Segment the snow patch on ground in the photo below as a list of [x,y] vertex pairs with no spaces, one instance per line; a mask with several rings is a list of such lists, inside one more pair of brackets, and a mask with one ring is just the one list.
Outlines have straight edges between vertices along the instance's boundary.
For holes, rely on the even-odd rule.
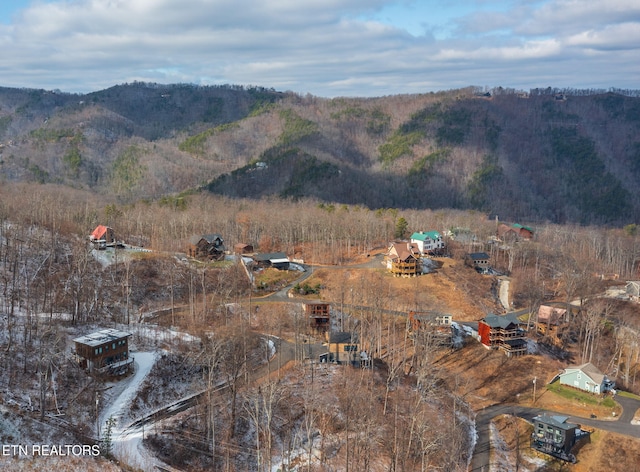
[[121,420],[126,417],[127,409],[134,399],[137,392],[154,365],[157,356],[156,352],[136,352],[133,357],[135,357],[134,366],[134,374],[131,378],[122,381],[112,386],[113,391],[107,390],[105,396],[110,394],[109,405],[100,415],[100,437],[104,438],[108,419],[113,418],[115,422],[111,432],[112,452],[117,458],[130,466],[140,468],[144,470],[152,470],[156,461],[142,446],[144,430],[124,432],[126,425]]

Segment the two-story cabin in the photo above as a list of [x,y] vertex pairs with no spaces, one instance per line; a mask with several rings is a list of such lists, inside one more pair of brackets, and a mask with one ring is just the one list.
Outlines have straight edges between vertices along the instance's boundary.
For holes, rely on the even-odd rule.
[[75,345],[75,352],[76,358],[81,367],[85,368],[95,374],[120,375],[125,374],[134,360],[129,354],[128,338],[132,335],[129,333],[114,329],[104,329],[74,339]]
[[542,414],[533,418],[534,429],[532,436],[531,446],[535,449],[539,451],[572,463],[576,463],[576,456],[570,452],[577,441],[588,436],[589,432],[581,429],[579,425],[567,422],[568,416]]
[[328,347],[328,352],[320,356],[321,362],[331,362],[341,364],[345,364],[346,363],[354,365],[360,363],[359,345],[356,333],[346,332],[332,332],[327,333]]

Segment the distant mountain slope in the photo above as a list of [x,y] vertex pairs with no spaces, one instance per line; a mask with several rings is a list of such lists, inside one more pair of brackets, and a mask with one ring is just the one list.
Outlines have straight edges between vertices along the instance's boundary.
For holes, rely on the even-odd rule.
[[133,83],[90,94],[74,95],[32,90],[0,89],[0,178],[11,180],[53,181],[83,187],[124,200],[160,196],[197,187],[232,197],[256,198],[273,194],[285,198],[308,198],[380,208],[468,208],[499,215],[501,219],[590,224],[627,224],[640,220],[640,99],[637,92],[607,93],[577,91],[533,90],[527,94],[497,89],[486,95],[470,88],[439,93],[382,97],[375,99],[323,99],[257,88],[209,87]]

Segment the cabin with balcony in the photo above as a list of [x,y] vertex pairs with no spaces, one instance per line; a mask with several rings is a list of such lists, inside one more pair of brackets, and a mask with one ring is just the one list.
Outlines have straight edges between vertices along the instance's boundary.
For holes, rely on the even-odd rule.
[[134,360],[129,354],[129,348],[128,339],[132,334],[115,329],[103,329],[74,339],[75,347],[75,356],[78,363],[82,368],[87,369],[90,373],[98,375],[123,375],[128,372]]
[[422,274],[422,263],[420,257],[420,253],[417,245],[407,242],[394,242],[390,244],[385,257],[387,268],[395,277],[413,277]]
[[572,450],[578,441],[589,436],[590,432],[582,429],[579,425],[567,422],[568,417],[560,415],[550,415],[545,413],[533,418],[534,430],[532,434],[531,443],[532,448],[536,450],[568,462],[575,463],[576,458]]
[[478,322],[478,333],[482,344],[491,349],[498,349],[504,352],[508,357],[523,355],[527,353],[527,345],[525,337],[525,332],[518,324],[508,317],[491,314]]

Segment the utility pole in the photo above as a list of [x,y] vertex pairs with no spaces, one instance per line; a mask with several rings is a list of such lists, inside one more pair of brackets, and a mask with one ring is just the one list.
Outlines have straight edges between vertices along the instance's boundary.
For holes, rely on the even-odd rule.
[[533,382],[533,404],[535,404],[536,398],[536,387],[537,377],[534,377]]

